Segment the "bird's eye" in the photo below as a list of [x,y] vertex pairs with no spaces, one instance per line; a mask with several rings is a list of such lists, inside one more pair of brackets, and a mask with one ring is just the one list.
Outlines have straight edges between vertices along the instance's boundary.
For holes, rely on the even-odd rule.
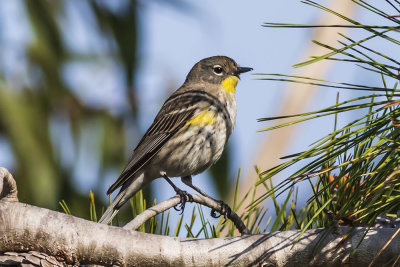
[[217,75],[222,75],[223,71],[223,69],[220,65],[217,65],[213,66],[213,72]]

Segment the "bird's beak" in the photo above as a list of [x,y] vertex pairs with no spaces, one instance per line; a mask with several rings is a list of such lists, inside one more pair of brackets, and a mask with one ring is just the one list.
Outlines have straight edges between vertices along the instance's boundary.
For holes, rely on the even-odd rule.
[[238,67],[235,73],[236,76],[238,76],[242,73],[249,72],[247,71],[252,71],[253,69],[254,68],[246,67]]

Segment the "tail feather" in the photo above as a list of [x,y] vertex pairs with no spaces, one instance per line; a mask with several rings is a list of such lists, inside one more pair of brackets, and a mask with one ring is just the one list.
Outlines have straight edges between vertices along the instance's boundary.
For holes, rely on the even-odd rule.
[[124,184],[119,192],[110,205],[104,213],[98,222],[104,224],[109,224],[118,212],[121,207],[144,186],[147,182],[144,178],[144,171],[138,173]]
[[118,199],[117,201],[118,195],[113,201],[109,207],[107,209],[99,220],[98,222],[104,224],[109,224],[111,221],[115,216],[118,213],[119,209],[120,208],[116,208],[116,207],[118,203]]

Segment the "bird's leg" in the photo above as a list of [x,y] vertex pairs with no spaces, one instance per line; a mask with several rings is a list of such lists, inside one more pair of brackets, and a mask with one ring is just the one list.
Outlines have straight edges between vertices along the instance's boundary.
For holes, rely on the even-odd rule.
[[185,206],[186,202],[189,201],[193,201],[193,197],[185,191],[182,190],[175,185],[169,178],[165,173],[162,173],[162,177],[172,186],[177,195],[179,195],[180,199],[180,207],[175,206],[174,209],[178,211],[181,211],[181,215],[183,213]]
[[217,218],[221,216],[222,215],[224,215],[225,219],[230,215],[232,211],[230,207],[227,204],[220,200],[217,200],[207,194],[199,188],[196,186],[192,184],[192,177],[190,176],[184,176],[186,177],[181,177],[181,181],[205,197],[209,198],[217,202],[221,205],[222,209],[221,215],[217,216],[215,212],[217,211],[214,209],[211,210],[211,215],[213,218]]

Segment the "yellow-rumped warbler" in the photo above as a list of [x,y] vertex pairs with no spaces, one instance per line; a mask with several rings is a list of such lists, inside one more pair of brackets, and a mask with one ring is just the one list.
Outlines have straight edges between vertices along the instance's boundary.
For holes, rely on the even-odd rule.
[[186,191],[182,191],[173,184],[168,177],[181,177],[183,182],[203,195],[210,197],[192,184],[191,175],[202,172],[208,168],[220,158],[229,137],[235,126],[236,111],[235,88],[239,79],[239,74],[252,70],[252,68],[239,67],[233,59],[225,56],[214,56],[202,60],[195,64],[187,76],[184,84],[167,99],[151,125],[133,152],[127,165],[115,183],[108,189],[107,194],[111,194],[117,187],[122,187],[117,195],[99,221],[101,223],[109,223],[121,207],[125,203],[145,185],[155,179],[162,177],[166,179],[181,197],[182,209],[184,208]]

